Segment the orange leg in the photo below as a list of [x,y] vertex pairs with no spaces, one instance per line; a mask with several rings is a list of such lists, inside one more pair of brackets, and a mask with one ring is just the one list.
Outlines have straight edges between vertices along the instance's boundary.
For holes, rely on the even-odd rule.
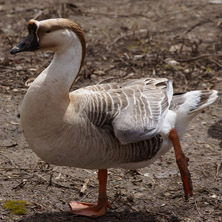
[[177,164],[180,171],[181,176],[183,184],[184,191],[185,193],[185,200],[188,200],[189,196],[192,196],[193,194],[193,190],[191,177],[190,173],[188,169],[188,162],[189,160],[185,155],[182,150],[180,143],[179,137],[176,130],[174,129],[173,128],[170,132],[169,137],[171,140],[174,147],[175,155]]
[[98,217],[103,215],[106,213],[106,209],[111,206],[109,204],[106,192],[107,178],[107,169],[102,169],[98,171],[99,189],[99,193],[98,200],[97,204],[84,203],[78,202],[71,202],[70,204],[72,211],[72,213],[78,215],[82,215],[92,217]]

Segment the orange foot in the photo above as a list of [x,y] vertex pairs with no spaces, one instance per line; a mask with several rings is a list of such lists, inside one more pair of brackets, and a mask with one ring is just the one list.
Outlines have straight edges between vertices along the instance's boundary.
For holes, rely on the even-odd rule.
[[108,201],[104,203],[92,204],[88,203],[74,202],[73,201],[69,204],[72,210],[72,213],[76,215],[81,215],[85,216],[92,217],[96,218],[101,216],[105,214],[107,208],[110,208],[110,205]]

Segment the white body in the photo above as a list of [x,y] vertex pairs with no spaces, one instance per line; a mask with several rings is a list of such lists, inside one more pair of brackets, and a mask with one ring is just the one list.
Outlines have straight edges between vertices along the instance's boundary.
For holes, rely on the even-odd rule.
[[[177,109],[171,110],[167,108],[165,113],[161,114],[158,120],[158,127],[153,135],[159,134],[163,137],[163,142],[157,153],[151,158],[143,160],[137,152],[141,149],[139,147],[133,148],[130,142],[123,143],[106,129],[95,125],[89,119],[84,110],[89,103],[90,99],[94,94],[90,90],[82,89],[69,93],[69,89],[79,71],[82,57],[82,45],[75,33],[67,29],[64,29],[53,32],[49,39],[45,38],[45,44],[53,39],[56,39],[56,46],[52,49],[56,52],[51,63],[35,80],[30,86],[22,104],[21,117],[21,123],[25,138],[33,150],[40,158],[49,163],[57,165],[69,166],[92,169],[104,169],[114,167],[133,169],[144,167],[155,161],[159,157],[168,151],[172,145],[168,137],[169,131],[175,127],[180,137],[183,135],[190,121],[201,109],[210,104],[216,99],[216,91],[212,92],[206,102],[198,107],[201,95],[201,91],[195,91],[184,94],[183,98],[184,102],[178,105]],[[173,102],[172,97],[172,86],[169,86],[168,97],[169,103]],[[94,101],[98,109],[100,104],[98,97],[94,97],[99,101]],[[190,111],[192,107],[197,107],[194,113]],[[137,155],[140,161],[133,158]],[[39,22],[39,26],[44,25]]]

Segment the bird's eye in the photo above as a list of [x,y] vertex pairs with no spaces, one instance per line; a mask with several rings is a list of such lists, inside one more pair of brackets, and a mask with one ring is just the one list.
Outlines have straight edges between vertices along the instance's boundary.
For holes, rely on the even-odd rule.
[[47,30],[46,33],[50,33],[51,31],[52,30]]

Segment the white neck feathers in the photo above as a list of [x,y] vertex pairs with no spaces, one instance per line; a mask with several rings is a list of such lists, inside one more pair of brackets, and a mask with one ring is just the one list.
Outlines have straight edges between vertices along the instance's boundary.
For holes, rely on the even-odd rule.
[[[58,94],[54,96],[59,96],[59,94],[67,95],[72,84],[79,72],[81,66],[82,56],[82,46],[80,41],[76,34],[70,30],[63,30],[65,37],[64,39],[60,39],[61,45],[56,46],[54,56],[52,61],[48,67],[41,73],[33,83],[31,87],[35,87],[35,86],[44,88],[44,92],[49,94]],[[45,92],[46,90],[49,92]]]

